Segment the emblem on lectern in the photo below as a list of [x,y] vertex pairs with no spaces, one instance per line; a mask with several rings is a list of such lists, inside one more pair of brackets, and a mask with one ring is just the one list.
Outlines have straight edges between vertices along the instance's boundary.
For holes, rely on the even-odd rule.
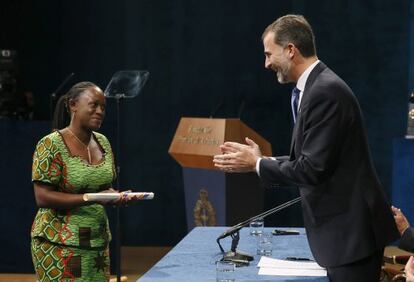
[[216,224],[216,213],[213,206],[209,200],[208,199],[208,194],[207,190],[203,189],[200,189],[199,196],[199,198],[196,203],[193,211],[194,217],[194,222],[196,226],[215,226]]
[[414,138],[414,91],[413,91],[410,96],[408,106],[408,114],[407,129],[407,133],[406,137],[409,138]]
[[413,108],[410,112],[409,110],[409,117],[410,119],[414,119],[414,110]]

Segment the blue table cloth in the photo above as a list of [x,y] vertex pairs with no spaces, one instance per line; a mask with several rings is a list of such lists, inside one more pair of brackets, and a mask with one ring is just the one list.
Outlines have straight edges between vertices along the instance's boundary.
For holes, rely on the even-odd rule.
[[[156,281],[195,281],[199,282],[206,281],[215,281],[216,275],[215,262],[221,259],[222,255],[215,239],[227,229],[227,227],[196,227],[165,256],[137,281],[139,282]],[[240,238],[238,250],[249,253],[254,256],[254,261],[250,262],[249,266],[235,268],[235,275],[236,281],[318,281],[325,282],[329,281],[327,277],[298,277],[276,276],[266,276],[258,275],[258,269],[257,265],[261,256],[256,255],[256,238],[250,235],[248,227],[240,230]],[[305,257],[312,258],[305,232],[303,228],[294,228],[300,231],[300,235],[292,235],[274,236],[273,241],[273,258],[284,259],[287,257]],[[229,237],[221,240],[221,244],[226,251],[230,250],[231,242],[231,238]],[[265,228],[265,232],[270,232],[275,228]]]

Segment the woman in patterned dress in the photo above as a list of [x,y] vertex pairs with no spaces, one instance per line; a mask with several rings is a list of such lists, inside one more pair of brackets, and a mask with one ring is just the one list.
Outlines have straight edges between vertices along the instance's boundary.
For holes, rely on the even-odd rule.
[[83,200],[83,194],[93,192],[117,192],[110,187],[115,177],[114,160],[110,144],[105,136],[94,131],[99,129],[105,115],[105,98],[101,89],[91,82],[82,82],[73,86],[68,93],[60,98],[57,104],[53,124],[54,131],[40,140],[36,147],[33,158],[32,177],[36,202],[39,208],[31,229],[31,245],[32,257],[38,281],[109,281],[109,256],[108,245],[111,238],[107,217],[103,204],[123,204],[125,200],[92,202]]

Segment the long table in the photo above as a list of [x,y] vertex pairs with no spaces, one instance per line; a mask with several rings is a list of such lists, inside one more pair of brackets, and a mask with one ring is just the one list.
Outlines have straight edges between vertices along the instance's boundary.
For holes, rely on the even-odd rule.
[[[167,254],[163,258],[138,280],[139,282],[168,281],[195,281],[199,282],[206,281],[215,281],[216,277],[215,262],[221,259],[222,255],[215,239],[228,228],[226,227],[196,227]],[[237,282],[242,281],[312,281],[325,282],[329,281],[327,277],[298,277],[276,276],[259,276],[257,264],[261,256],[256,255],[256,238],[250,235],[248,227],[240,230],[240,238],[238,250],[254,255],[254,259],[249,266],[236,268],[235,277]],[[285,259],[287,257],[305,257],[312,258],[305,232],[303,228],[294,228],[300,231],[300,235],[292,235],[274,236],[273,241],[273,258]],[[231,238],[221,239],[221,244],[225,250],[229,250],[231,245]],[[265,232],[270,232],[275,228],[265,228]]]

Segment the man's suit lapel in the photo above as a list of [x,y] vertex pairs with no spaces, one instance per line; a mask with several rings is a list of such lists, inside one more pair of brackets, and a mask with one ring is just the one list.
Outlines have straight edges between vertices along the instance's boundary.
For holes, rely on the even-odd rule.
[[305,86],[305,91],[302,95],[302,99],[300,105],[298,109],[298,114],[296,120],[296,122],[293,129],[291,142],[290,151],[290,158],[291,160],[296,159],[296,157],[294,153],[294,148],[296,140],[298,128],[298,124],[301,123],[301,110],[302,106],[307,104],[309,99],[310,95],[306,95],[306,92],[308,92],[315,81],[317,77],[323,70],[327,68],[325,64],[323,62],[319,62],[314,68],[309,75]]
[[294,156],[294,147],[296,139],[296,131],[298,127],[297,125],[298,123],[298,119],[294,126],[292,134],[290,149],[290,158],[291,160],[295,159]]

